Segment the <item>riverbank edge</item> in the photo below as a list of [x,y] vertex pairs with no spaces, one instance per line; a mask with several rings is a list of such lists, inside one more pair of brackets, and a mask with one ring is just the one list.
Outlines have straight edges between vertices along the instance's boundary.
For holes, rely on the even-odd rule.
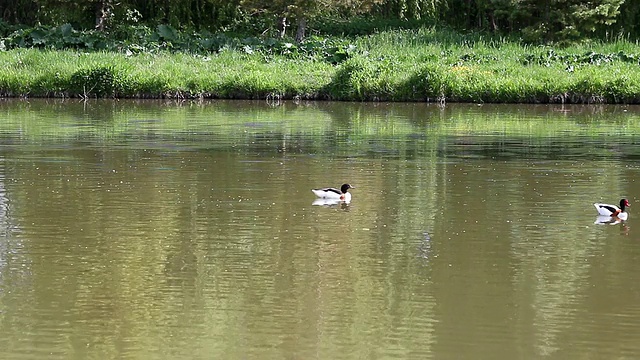
[[568,104],[640,104],[640,65],[633,63],[613,62],[597,66],[577,66],[571,69],[562,64],[544,64],[522,65],[474,62],[452,65],[433,59],[417,62],[399,61],[361,56],[355,56],[339,64],[317,61],[274,58],[266,60],[259,56],[235,52],[209,57],[199,55],[162,53],[130,55],[118,53],[81,53],[70,51],[23,50],[0,51],[0,62],[7,64],[0,72],[0,97],[41,98],[124,98],[147,99],[215,99],[310,100],[396,102],[428,102]]

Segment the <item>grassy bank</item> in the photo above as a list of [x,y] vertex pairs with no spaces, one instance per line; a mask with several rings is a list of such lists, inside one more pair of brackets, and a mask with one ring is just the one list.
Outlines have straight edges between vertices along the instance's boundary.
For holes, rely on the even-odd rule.
[[223,48],[216,52],[204,53],[159,51],[149,52],[133,52],[127,49],[117,52],[90,52],[19,49],[0,52],[0,94],[4,96],[27,97],[200,98],[255,99],[310,99],[366,101],[423,101],[525,103],[640,103],[640,45],[623,41],[606,44],[579,45],[560,49],[541,46],[528,46],[512,41],[436,32],[429,29],[387,31],[365,37],[332,40],[314,39],[315,47],[282,43],[269,46],[258,44]]

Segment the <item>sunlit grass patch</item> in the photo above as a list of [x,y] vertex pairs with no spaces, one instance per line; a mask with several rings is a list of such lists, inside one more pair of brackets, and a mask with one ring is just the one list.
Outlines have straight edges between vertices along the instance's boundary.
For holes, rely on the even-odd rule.
[[490,37],[479,34],[463,34],[432,28],[391,30],[352,39],[328,39],[314,38],[303,44],[292,44],[255,39],[235,44],[231,42],[214,52],[123,51],[109,52],[51,51],[18,49],[0,52],[0,61],[7,65],[0,69],[0,93],[6,96],[47,97],[93,97],[283,99],[309,99],[363,101],[410,101],[494,103],[640,103],[640,45],[619,40],[608,44],[593,43],[562,48],[524,45],[516,40]]

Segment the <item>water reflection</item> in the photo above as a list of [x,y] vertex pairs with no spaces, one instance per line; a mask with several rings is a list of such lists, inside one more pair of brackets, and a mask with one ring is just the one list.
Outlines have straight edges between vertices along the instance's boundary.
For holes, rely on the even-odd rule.
[[[4,225],[0,240],[0,358],[7,358],[322,358],[595,358],[632,357],[640,351],[640,300],[634,285],[640,257],[634,216],[615,226],[594,225],[593,201],[638,192],[635,152],[635,131],[620,133],[619,123],[632,130],[640,125],[637,113],[616,108],[555,107],[431,107],[424,104],[284,104],[279,107],[242,103],[179,104],[119,103],[60,104],[20,103],[2,106],[6,120],[0,126],[7,145],[0,148],[0,214]],[[319,183],[334,183],[347,178],[359,187],[351,203],[318,204],[309,189]]]
[[614,225],[622,223],[623,222],[622,218],[607,216],[600,215],[596,217],[595,224],[604,225]]
[[347,202],[347,200],[333,199],[321,198],[320,198],[313,200],[312,205],[317,206],[338,207],[339,207],[343,209],[348,209],[348,205],[351,203],[350,198]]

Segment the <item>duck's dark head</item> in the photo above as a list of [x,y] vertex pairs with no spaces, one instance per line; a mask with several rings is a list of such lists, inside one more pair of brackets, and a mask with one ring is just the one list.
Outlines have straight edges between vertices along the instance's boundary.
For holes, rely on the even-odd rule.
[[341,187],[341,191],[344,195],[345,192],[346,194],[348,190],[352,188],[356,188],[354,187],[349,184],[343,184]]
[[623,212],[625,208],[626,207],[630,207],[630,204],[628,200],[623,198],[623,199],[620,200],[620,208]]

